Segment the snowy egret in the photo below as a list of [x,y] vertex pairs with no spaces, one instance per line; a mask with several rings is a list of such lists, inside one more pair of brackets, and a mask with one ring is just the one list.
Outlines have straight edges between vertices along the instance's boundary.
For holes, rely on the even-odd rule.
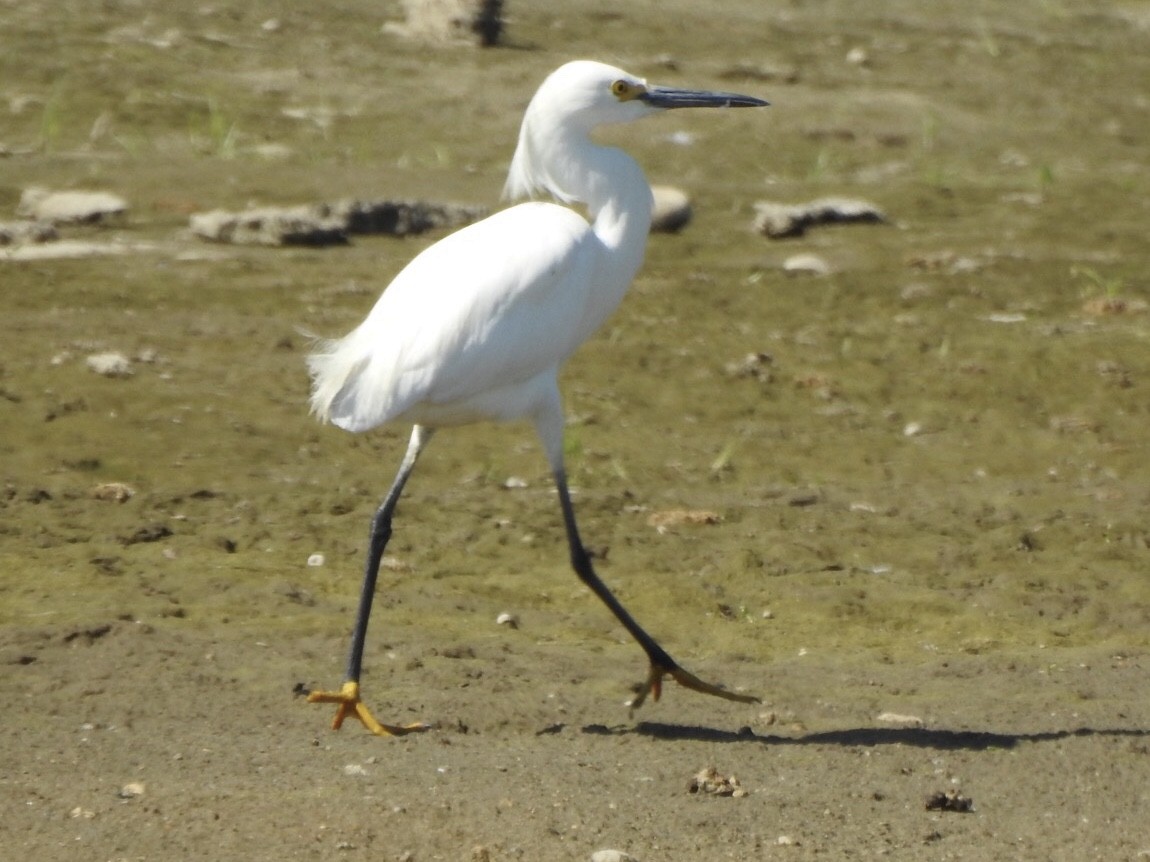
[[557,379],[561,365],[615,310],[642,262],[651,219],[652,193],[639,165],[623,151],[594,144],[589,135],[598,126],[635,120],[668,108],[764,106],[768,102],[745,95],[654,86],[619,69],[589,60],[565,64],[545,79],[526,110],[505,190],[508,199],[547,193],[563,204],[584,203],[593,222],[561,204],[535,201],[519,204],[456,232],[417,255],[389,285],[363,323],[342,339],[322,342],[308,361],[312,382],[311,407],[314,415],[355,433],[398,419],[415,424],[395,480],[372,520],[360,602],[353,630],[345,682],[339,691],[311,692],[308,702],[337,703],[334,729],[352,714],[377,735],[396,735],[429,728],[427,724],[388,725],[377,721],[360,698],[359,687],[366,633],[381,559],[390,536],[394,509],[420,454],[436,429],[481,421],[533,420],[555,480],[573,568],[644,650],[650,662],[649,674],[630,704],[637,709],[649,695],[658,700],[665,676],[699,692],[741,702],[759,702],[755,697],[726,691],[687,672],[637,623],[596,574],[577,528],[563,460],[564,419]]

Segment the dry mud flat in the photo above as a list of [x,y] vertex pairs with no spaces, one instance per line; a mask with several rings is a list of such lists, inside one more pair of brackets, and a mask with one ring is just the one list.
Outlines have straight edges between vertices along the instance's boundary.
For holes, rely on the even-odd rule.
[[[379,741],[348,727],[336,735],[323,728],[325,717],[292,696],[292,674],[335,657],[339,643],[311,638],[273,645],[225,628],[210,635],[167,623],[116,622],[67,634],[7,631],[3,645],[5,846],[44,859],[587,859],[594,850],[620,849],[640,860],[710,858],[1140,859],[1150,853],[1144,815],[1150,757],[1146,658],[1066,653],[1020,657],[971,657],[914,667],[838,665],[809,656],[770,667],[768,703],[762,708],[718,708],[676,689],[632,723],[618,701],[603,695],[596,674],[637,658],[625,645],[592,657],[515,638],[481,638],[446,650],[440,640],[406,631],[403,651],[374,675],[381,704],[385,686],[415,706],[397,717],[436,717],[442,726],[431,734]],[[731,679],[759,675],[744,663],[715,668]],[[884,706],[906,711],[882,716]]]
[[[183,859],[582,860],[610,848],[639,859],[1135,860],[1150,857],[1150,583],[1146,211],[1150,23],[1142,3],[923,4],[593,3],[515,7],[508,50],[412,47],[380,31],[389,11],[364,0],[291,9],[225,1],[211,4],[6,3],[0,60],[0,207],[6,222],[26,188],[109,189],[132,205],[121,225],[67,227],[65,241],[93,240],[123,253],[80,260],[4,260],[0,275],[0,855],[50,862]],[[763,706],[721,704],[674,688],[631,719],[623,705],[643,658],[567,570],[553,492],[529,431],[476,428],[437,437],[405,499],[369,642],[364,694],[383,718],[437,721],[436,732],[394,741],[328,729],[329,715],[292,692],[339,683],[368,518],[395,465],[406,430],[351,438],[307,418],[302,328],[336,336],[360,319],[388,277],[430,239],[356,241],[341,250],[223,248],[180,239],[190,213],[352,198],[473,201],[494,208],[522,107],[543,74],[573,56],[597,56],[663,82],[754,92],[774,102],[763,118],[660,119],[619,135],[652,177],[688,190],[695,215],[681,235],[652,237],[647,265],[618,315],[566,374],[571,474],[581,518],[607,582],[688,669],[763,696]],[[755,202],[842,199],[874,200],[887,224],[824,226],[778,242],[751,232]]]

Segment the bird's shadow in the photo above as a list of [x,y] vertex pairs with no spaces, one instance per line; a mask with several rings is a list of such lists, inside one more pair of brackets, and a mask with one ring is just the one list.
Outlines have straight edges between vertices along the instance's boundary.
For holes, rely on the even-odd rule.
[[917,728],[853,728],[820,732],[796,736],[760,735],[748,727],[733,731],[698,726],[648,722],[640,722],[634,725],[607,726],[595,724],[583,726],[582,733],[612,736],[635,735],[661,740],[687,740],[691,741],[754,744],[777,746],[799,745],[879,746],[896,744],[923,748],[980,751],[990,749],[1010,749],[1027,742],[1046,742],[1075,737],[1119,737],[1150,738],[1150,730],[1121,728],[1106,729],[1084,728],[1028,733],[1015,733]]

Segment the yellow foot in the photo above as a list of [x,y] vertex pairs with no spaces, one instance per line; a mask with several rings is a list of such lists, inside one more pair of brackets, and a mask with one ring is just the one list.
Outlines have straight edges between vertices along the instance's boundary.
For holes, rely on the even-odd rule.
[[682,686],[702,693],[741,703],[762,703],[758,697],[731,692],[706,682],[677,666],[668,667],[652,664],[647,679],[629,705],[632,713],[641,706],[649,695],[657,702],[660,698],[664,676],[669,676]]
[[385,725],[376,720],[368,708],[360,699],[358,682],[346,681],[339,692],[314,691],[308,694],[307,701],[311,703],[337,703],[337,711],[331,727],[338,731],[346,717],[354,716],[372,733],[382,736],[400,736],[410,733],[431,730],[433,725],[421,722],[417,722],[405,725]]

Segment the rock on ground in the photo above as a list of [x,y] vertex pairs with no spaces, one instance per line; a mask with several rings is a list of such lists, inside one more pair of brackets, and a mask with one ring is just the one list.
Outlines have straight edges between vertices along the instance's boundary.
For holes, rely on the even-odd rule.
[[93,242],[74,240],[63,240],[41,243],[17,243],[8,248],[0,248],[0,261],[10,262],[72,259],[150,251],[155,247],[148,244],[130,244],[122,242]]
[[17,210],[18,215],[54,224],[69,223],[96,223],[122,215],[128,210],[128,203],[122,198],[109,192],[95,191],[53,191],[39,187],[28,187],[22,194]]
[[654,202],[651,228],[652,232],[661,232],[674,233],[683,228],[691,219],[693,214],[690,200],[687,194],[678,188],[667,186],[653,186],[652,191]]
[[499,43],[504,27],[502,12],[503,0],[403,0],[405,19],[404,23],[390,22],[384,26],[385,31],[398,36],[436,43],[475,42],[483,46],[493,46]]
[[351,234],[384,234],[398,236],[418,234],[433,229],[458,226],[475,220],[486,214],[485,208],[455,204],[443,204],[413,201],[373,201],[347,200],[339,202],[281,208],[267,207],[237,213],[219,210],[193,215],[190,220],[191,231],[197,236],[208,241],[248,245],[287,246],[320,246],[346,244]]
[[460,204],[416,201],[367,200],[349,200],[320,206],[323,210],[344,221],[348,232],[354,234],[384,234],[397,236],[416,235],[434,229],[458,227],[475,221],[487,215],[487,208]]
[[0,246],[30,243],[44,243],[57,239],[58,233],[54,225],[48,222],[31,220],[26,221],[0,222]]
[[339,219],[308,206],[286,208],[260,208],[237,213],[221,210],[192,214],[189,227],[196,236],[209,241],[246,245],[285,246],[322,246],[344,244],[348,241],[346,225]]
[[869,202],[843,198],[829,197],[819,199],[803,204],[786,204],[769,201],[761,201],[754,204],[757,215],[754,226],[755,231],[772,238],[784,238],[802,236],[809,226],[834,223],[886,223],[887,218],[883,211]]

